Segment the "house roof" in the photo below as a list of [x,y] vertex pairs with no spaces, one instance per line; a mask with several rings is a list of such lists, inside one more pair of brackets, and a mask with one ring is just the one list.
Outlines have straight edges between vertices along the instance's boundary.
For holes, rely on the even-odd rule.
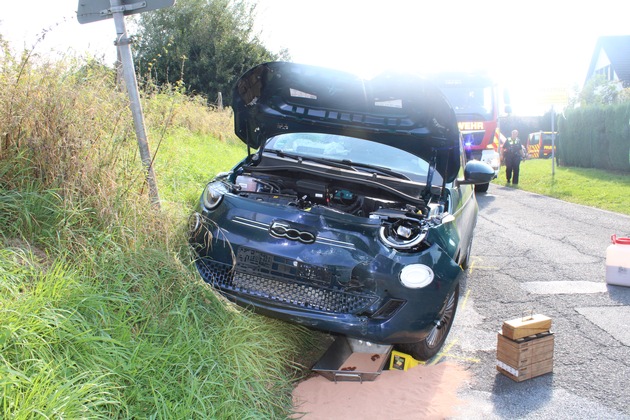
[[605,52],[611,64],[611,66],[624,86],[630,85],[630,35],[625,36],[605,36],[599,37],[592,56],[587,75],[586,82],[593,76],[598,58],[601,52]]

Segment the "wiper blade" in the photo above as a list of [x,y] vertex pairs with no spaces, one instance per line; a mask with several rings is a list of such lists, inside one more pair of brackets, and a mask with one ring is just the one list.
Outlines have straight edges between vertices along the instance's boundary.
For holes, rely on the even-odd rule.
[[289,153],[280,150],[274,149],[265,149],[265,152],[270,152],[275,154],[280,157],[286,157],[294,159],[300,162],[306,160],[321,164],[330,165],[338,168],[358,170],[349,164],[344,161],[335,160],[331,159],[314,157],[310,156],[306,156]]
[[280,157],[285,157],[292,158],[296,160],[301,161],[303,157],[299,155],[285,152],[281,150],[273,149],[264,149],[264,152],[268,153],[272,153]]
[[402,179],[410,180],[409,177],[401,173],[395,171],[390,168],[381,166],[379,165],[375,165],[357,162],[353,162],[349,160],[343,160],[340,162],[350,166],[354,168],[359,167],[365,169],[369,169],[377,171],[383,174]]

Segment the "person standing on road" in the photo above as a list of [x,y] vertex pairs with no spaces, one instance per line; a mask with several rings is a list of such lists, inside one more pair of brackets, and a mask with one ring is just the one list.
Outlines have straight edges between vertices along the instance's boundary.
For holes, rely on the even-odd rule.
[[513,130],[510,137],[504,142],[503,149],[503,155],[506,168],[506,177],[507,183],[511,183],[518,186],[519,178],[520,163],[524,153],[523,147],[519,138],[518,137],[518,130]]

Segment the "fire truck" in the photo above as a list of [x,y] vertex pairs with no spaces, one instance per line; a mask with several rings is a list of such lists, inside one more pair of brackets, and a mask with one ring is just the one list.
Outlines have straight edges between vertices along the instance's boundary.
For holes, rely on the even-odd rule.
[[555,145],[553,140],[557,140],[558,136],[557,132],[546,132],[540,131],[538,132],[530,133],[527,142],[527,153],[529,158],[548,158],[552,157]]
[[[495,171],[497,177],[500,166],[500,145],[505,138],[501,135],[499,127],[499,118],[511,112],[507,91],[503,90],[488,76],[482,73],[456,73],[440,73],[429,77],[442,91],[455,111],[460,131],[463,135],[467,158],[480,160],[489,164]],[[486,192],[489,184],[476,185],[476,192]]]

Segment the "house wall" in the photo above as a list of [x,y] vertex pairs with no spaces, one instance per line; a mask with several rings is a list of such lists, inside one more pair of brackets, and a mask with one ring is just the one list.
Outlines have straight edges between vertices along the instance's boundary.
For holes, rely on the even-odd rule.
[[605,76],[607,80],[612,81],[618,81],[619,79],[616,74],[612,68],[610,59],[603,49],[600,49],[593,74],[596,75],[600,75],[600,74]]

